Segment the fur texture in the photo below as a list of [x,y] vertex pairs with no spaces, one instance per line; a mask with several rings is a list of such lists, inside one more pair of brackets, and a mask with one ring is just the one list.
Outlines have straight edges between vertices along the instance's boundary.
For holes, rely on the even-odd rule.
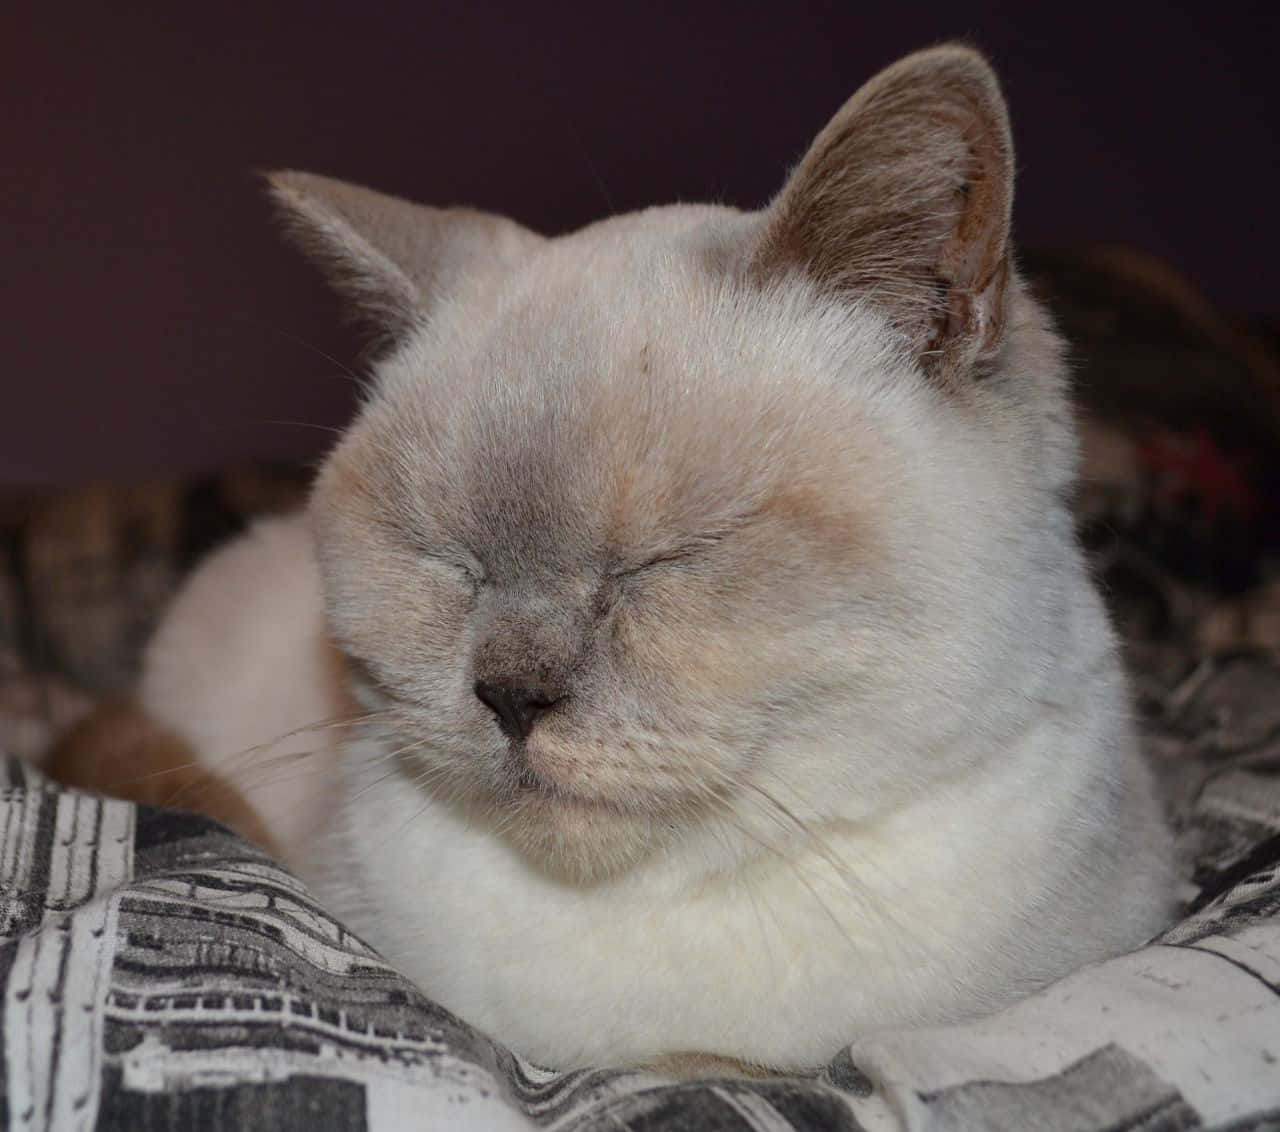
[[[785,1070],[819,1064],[860,1033],[987,1011],[1088,961],[1143,942],[1170,911],[1170,847],[1134,737],[1115,641],[1074,539],[1067,505],[1076,459],[1059,342],[1009,262],[1012,150],[1002,98],[986,62],[967,49],[941,48],[904,59],[857,94],[822,133],[770,209],[757,213],[691,206],[650,209],[549,241],[496,218],[432,210],[296,172],[275,177],[276,192],[305,240],[390,337],[365,406],[322,470],[307,515],[263,526],[209,562],[174,608],[150,650],[142,697],[149,711],[252,799],[289,858],[373,942],[444,1004],[534,1058],[555,1066],[656,1059],[685,1050]],[[267,792],[260,759],[234,755],[282,735],[300,786]],[[517,692],[531,713],[522,732],[481,691]]]

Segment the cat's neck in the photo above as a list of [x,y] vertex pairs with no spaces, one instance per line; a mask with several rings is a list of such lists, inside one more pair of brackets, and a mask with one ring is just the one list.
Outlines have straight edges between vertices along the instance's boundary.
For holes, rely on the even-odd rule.
[[[1091,779],[1100,769],[1085,753],[1099,741],[1086,721],[1047,709],[1010,750],[869,821],[799,822],[777,815],[768,836],[739,820],[709,821],[621,876],[586,887],[549,875],[494,833],[388,772],[368,737],[350,750],[342,820],[313,856],[312,881],[406,973],[472,1021],[497,1027],[518,1047],[555,1064],[573,1064],[574,1051],[526,1020],[556,1017],[617,1001],[617,986],[659,977],[678,988],[696,963],[698,994],[734,994],[733,985],[760,988],[792,983],[771,1010],[808,999],[794,984],[848,988],[846,1001],[812,1008],[807,1022],[785,1038],[789,1059],[823,1049],[856,1018],[878,1025],[910,1023],[916,1011],[959,1016],[1002,1000],[1042,980],[1062,963],[1062,954],[1041,955],[1044,921],[1062,922],[1061,947],[1082,948],[1080,963],[1116,945],[1116,928],[1093,914],[1100,869],[1105,883],[1122,886],[1133,860],[1159,821],[1143,808],[1141,783],[1117,783],[1099,796]],[[634,1004],[621,1057],[642,1054],[646,1024],[669,1035],[672,1017],[646,1019],[643,995]],[[689,1048],[718,1047],[698,1027],[722,1016],[691,1003],[687,1019]],[[870,966],[882,973],[869,984],[840,974]],[[1083,817],[1078,799],[1092,793],[1100,802]],[[979,960],[995,948],[1004,958],[989,969]],[[485,941],[474,949],[458,948],[461,938]],[[608,984],[614,992],[593,998],[593,987]],[[1097,841],[1096,852],[1080,853],[1085,841]],[[1085,921],[1094,931],[1066,930]]]

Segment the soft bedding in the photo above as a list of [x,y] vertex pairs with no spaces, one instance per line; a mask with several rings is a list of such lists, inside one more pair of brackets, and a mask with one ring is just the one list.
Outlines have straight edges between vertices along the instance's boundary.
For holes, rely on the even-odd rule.
[[0,746],[6,746],[0,812],[0,1126],[29,1129],[825,1129],[1280,1129],[1280,585],[1276,581],[1276,374],[1261,337],[1244,338],[1126,260],[1096,256],[1041,267],[1082,358],[1088,482],[1079,519],[1126,640],[1144,732],[1178,831],[1186,901],[1181,921],[1141,950],[1086,969],[997,1015],[960,1025],[881,1034],[856,1043],[811,1078],[674,1081],[640,1070],[604,1067],[557,1075],[541,1070],[434,1004],[317,904],[299,883],[260,850],[203,818],[62,790],[26,761],[100,697],[127,687],[139,645],[162,602],[197,555],[254,514],[295,504],[303,488],[298,474],[261,470],[162,487],[0,503]]

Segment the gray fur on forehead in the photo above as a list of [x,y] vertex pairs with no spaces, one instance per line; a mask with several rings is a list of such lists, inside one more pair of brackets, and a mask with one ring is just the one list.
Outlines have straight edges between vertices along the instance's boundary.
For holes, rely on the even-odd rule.
[[514,427],[536,414],[565,427],[588,417],[595,431],[624,420],[629,436],[636,424],[652,421],[668,429],[689,413],[713,407],[722,416],[749,401],[749,409],[791,407],[801,416],[812,393],[845,389],[853,379],[874,383],[873,368],[902,369],[883,320],[870,306],[843,304],[821,294],[799,275],[760,283],[733,269],[731,242],[754,229],[756,218],[717,209],[674,207],[618,218],[544,245],[498,281],[459,291],[378,373],[379,390],[402,409],[428,409],[420,423],[456,425],[469,415],[485,425],[503,417]]
[[[882,319],[821,297],[800,278],[762,286],[735,273],[711,256],[679,254],[689,247],[722,252],[741,217],[731,213],[676,209],[647,212],[546,245],[491,293],[459,295],[383,366],[369,424],[393,454],[388,466],[429,511],[449,507],[452,519],[521,542],[572,523],[607,523],[607,509],[625,495],[669,522],[728,520],[785,474],[798,475],[803,452],[819,465],[841,461],[855,440],[848,427],[878,398],[910,398],[913,385]],[[653,232],[671,220],[676,237],[653,249]]]

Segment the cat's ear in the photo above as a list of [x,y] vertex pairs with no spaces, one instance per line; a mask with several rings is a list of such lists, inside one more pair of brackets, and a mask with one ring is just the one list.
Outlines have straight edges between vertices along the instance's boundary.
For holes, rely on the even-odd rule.
[[943,46],[908,56],[870,80],[840,110],[814,142],[770,208],[756,262],[763,271],[806,271],[821,287],[874,304],[900,330],[925,370],[950,381],[972,372],[998,349],[1003,334],[1009,273],[1013,154],[1007,110],[993,71],[981,55],[961,46]]
[[542,237],[503,217],[463,208],[432,208],[327,177],[296,171],[280,171],[266,174],[271,193],[286,218],[288,228],[311,259],[321,267],[334,286],[354,303],[359,313],[382,339],[396,342],[427,317],[433,304],[455,287],[464,275],[514,261],[542,241]]

